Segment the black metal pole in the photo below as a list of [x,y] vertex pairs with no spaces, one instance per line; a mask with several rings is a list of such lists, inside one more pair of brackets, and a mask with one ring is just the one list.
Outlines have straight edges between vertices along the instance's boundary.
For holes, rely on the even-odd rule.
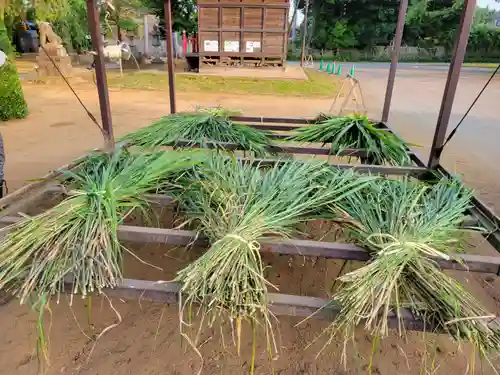
[[95,52],[94,57],[94,62],[96,78],[96,83],[98,92],[100,109],[106,147],[110,149],[114,148],[114,141],[112,121],[108,88],[103,53],[102,37],[100,31],[99,9],[96,0],[86,0],[88,19],[88,23],[90,31],[93,51]]
[[[306,37],[307,34],[308,16],[309,0],[306,0],[305,6],[303,26],[302,41],[301,50],[300,65],[302,68],[305,60]],[[298,4],[297,2],[296,7]]]
[[171,1],[172,0],[165,0],[164,3],[165,20],[166,42],[167,64],[169,83],[169,88],[170,110],[172,114],[176,113],[175,91],[174,62],[173,50],[172,29]]
[[404,28],[405,21],[408,5],[408,0],[401,0],[399,9],[393,48],[391,56],[391,62],[388,79],[382,115],[382,122],[387,122],[388,120],[392,97],[396,73]]
[[472,21],[476,6],[476,0],[464,0],[464,9],[461,16],[460,24],[457,31],[452,60],[450,66],[444,92],[436,127],[428,164],[428,168],[435,168],[439,163],[440,158],[452,109],[454,99],[459,80],[461,69],[465,55]]

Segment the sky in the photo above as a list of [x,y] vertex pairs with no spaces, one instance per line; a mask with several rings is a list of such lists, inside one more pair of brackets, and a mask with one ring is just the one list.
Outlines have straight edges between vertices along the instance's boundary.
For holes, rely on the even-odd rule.
[[482,7],[486,7],[487,6],[491,9],[493,9],[500,10],[500,3],[498,3],[493,0],[477,0],[477,5]]
[[477,5],[482,7],[486,7],[487,6],[491,8],[500,10],[500,3],[496,2],[493,0],[477,0]]

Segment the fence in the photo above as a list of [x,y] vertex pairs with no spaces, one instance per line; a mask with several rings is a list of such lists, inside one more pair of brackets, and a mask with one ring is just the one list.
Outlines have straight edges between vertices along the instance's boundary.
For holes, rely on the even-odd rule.
[[[351,49],[322,50],[312,49],[308,49],[307,54],[312,55],[315,60],[323,59],[327,60],[344,61],[391,61],[391,47],[377,46],[365,50]],[[400,62],[447,62],[451,60],[451,51],[447,51],[444,47],[426,48],[411,46],[402,46],[399,58]],[[500,62],[500,50],[494,51],[489,50],[486,54],[484,51],[468,51],[464,61],[473,62]],[[300,49],[292,46],[288,54],[288,60],[300,59]]]

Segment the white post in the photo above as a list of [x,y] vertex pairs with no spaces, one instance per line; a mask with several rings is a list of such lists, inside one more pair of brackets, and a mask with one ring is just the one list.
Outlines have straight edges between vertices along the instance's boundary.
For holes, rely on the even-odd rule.
[[144,36],[143,40],[144,44],[144,55],[145,57],[149,57],[149,34],[148,19],[148,15],[145,15],[144,18]]

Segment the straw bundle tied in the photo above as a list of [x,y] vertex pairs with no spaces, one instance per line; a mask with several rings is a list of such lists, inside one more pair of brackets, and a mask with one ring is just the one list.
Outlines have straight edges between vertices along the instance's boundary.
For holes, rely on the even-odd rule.
[[[122,139],[138,146],[149,148],[160,146],[175,146],[180,144],[187,147],[206,147],[208,142],[233,143],[239,145],[242,150],[254,152],[256,156],[265,156],[267,146],[271,145],[271,140],[267,137],[265,132],[241,124],[237,124],[228,119],[229,112],[220,108],[209,108],[190,113],[179,113],[167,116],[148,126],[126,136]],[[223,149],[223,145],[218,146]]]
[[456,281],[441,270],[434,259],[450,259],[453,253],[462,250],[465,244],[465,230],[462,226],[465,210],[470,206],[471,191],[463,187],[460,182],[445,180],[433,186],[422,184],[406,178],[401,181],[383,180],[372,184],[367,188],[345,197],[339,205],[353,221],[350,226],[352,236],[373,255],[373,260],[366,265],[341,277],[342,286],[332,299],[342,306],[341,312],[329,328],[331,342],[335,333],[341,333],[350,338],[358,324],[363,324],[376,338],[388,335],[388,312],[394,312],[398,316],[400,334],[404,331],[403,317],[399,314],[404,307],[428,323],[429,330],[445,331],[457,341],[466,340],[477,346],[482,355],[500,349],[500,329],[488,325],[494,317],[482,308],[477,300]]
[[342,171],[336,170],[323,163],[306,163],[299,161],[290,161],[268,169],[256,167],[250,163],[222,156],[214,156],[201,166],[194,177],[194,182],[187,194],[181,197],[188,215],[198,222],[200,231],[207,235],[211,243],[209,250],[178,273],[176,280],[180,282],[182,299],[181,311],[192,312],[192,304],[200,304],[199,314],[209,326],[222,316],[236,322],[236,332],[239,344],[241,320],[247,320],[254,326],[260,319],[264,320],[267,334],[273,330],[267,305],[267,288],[275,288],[264,279],[264,268],[259,251],[259,241],[264,237],[289,237],[300,222],[313,218],[326,204],[332,204],[367,185],[374,177],[356,175],[352,170]]
[[408,144],[391,132],[378,128],[364,116],[353,115],[344,117],[333,117],[325,115],[320,115],[314,124],[309,125],[302,127],[297,130],[297,134],[288,138],[289,141],[304,142],[327,143],[331,143],[331,153],[337,155],[347,149],[357,149],[367,151],[370,162],[374,164],[411,165],[411,161],[408,151]]
[[73,293],[85,295],[94,291],[101,292],[104,288],[117,286],[122,280],[122,258],[125,248],[118,242],[117,227],[132,211],[139,209],[144,213],[149,203],[144,199],[144,194],[159,188],[169,191],[175,183],[168,179],[202,161],[199,151],[142,153],[133,155],[124,150],[118,150],[112,154],[99,154],[91,156],[77,172],[63,171],[72,181],[69,197],[56,206],[34,217],[28,217],[7,228],[8,232],[0,243],[0,288],[12,292],[24,303],[30,298],[35,304],[46,303],[50,296],[55,295],[59,298],[68,280],[73,284]]

